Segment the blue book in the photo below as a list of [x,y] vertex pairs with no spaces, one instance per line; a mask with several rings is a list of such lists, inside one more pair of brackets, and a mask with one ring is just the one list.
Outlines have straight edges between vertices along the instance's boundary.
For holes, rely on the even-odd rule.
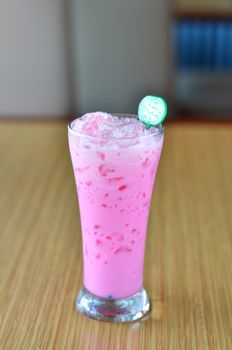
[[212,68],[213,64],[213,54],[214,44],[213,46],[214,37],[213,39],[214,33],[214,24],[211,22],[206,22],[204,26],[204,32],[203,45],[202,64],[205,70],[209,70]]
[[215,61],[215,68],[217,71],[221,71],[225,69],[226,55],[226,23],[224,22],[218,22],[216,30],[216,42]]
[[179,23],[178,47],[179,57],[179,65],[181,69],[188,69],[189,67],[189,44],[190,46],[189,37],[190,32],[189,29],[189,22],[187,21],[183,21]]
[[202,61],[203,43],[202,39],[203,37],[203,29],[204,31],[203,24],[200,23],[202,22],[197,21],[193,21],[191,25],[191,36],[190,47],[191,63],[191,67],[198,70],[202,68]]
[[226,59],[227,63],[226,66],[228,70],[232,70],[232,22],[229,22],[227,25],[227,50]]
[[179,30],[179,25],[176,23],[175,22],[172,26],[171,31],[171,40],[173,44],[173,48],[174,60],[175,66],[179,68],[180,64],[179,46],[179,36],[178,38]]

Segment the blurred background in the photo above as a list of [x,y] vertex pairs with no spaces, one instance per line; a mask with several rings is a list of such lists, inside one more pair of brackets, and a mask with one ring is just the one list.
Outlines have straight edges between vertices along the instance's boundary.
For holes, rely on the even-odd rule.
[[0,117],[6,118],[17,117],[68,117],[81,114],[88,111],[103,110],[110,112],[136,112],[139,100],[146,94],[164,95],[167,99],[170,107],[169,118],[181,117],[188,118],[210,118],[214,120],[229,118],[232,113],[232,0],[177,0],[170,2],[162,0],[114,0],[20,0],[2,0],[0,15]]

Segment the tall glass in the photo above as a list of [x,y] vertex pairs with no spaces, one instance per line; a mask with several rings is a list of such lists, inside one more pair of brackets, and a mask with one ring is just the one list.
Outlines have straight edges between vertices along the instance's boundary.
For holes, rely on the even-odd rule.
[[[143,287],[143,270],[146,235],[151,197],[157,168],[162,148],[164,133],[162,125],[158,126],[155,132],[136,138],[108,139],[82,134],[75,131],[71,122],[68,128],[70,150],[78,197],[81,218],[84,270],[84,280],[83,287],[78,295],[76,304],[79,311],[87,316],[97,319],[119,322],[133,321],[142,317],[149,309],[149,301],[146,292]],[[129,115],[120,115],[125,118]]]

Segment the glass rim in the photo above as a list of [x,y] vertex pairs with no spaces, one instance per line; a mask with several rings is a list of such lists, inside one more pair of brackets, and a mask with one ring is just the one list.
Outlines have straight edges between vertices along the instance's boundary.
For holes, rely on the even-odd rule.
[[[164,132],[164,127],[162,123],[161,123],[153,127],[157,128],[159,129],[154,132],[144,135],[133,137],[122,137],[120,138],[111,136],[110,139],[116,140],[118,141],[122,140],[127,140],[140,139],[147,138],[153,136],[158,136],[163,134]],[[101,140],[105,139],[104,137],[92,135],[89,135],[73,129],[72,124],[78,118],[74,118],[69,124],[68,122],[68,130],[75,135],[82,137],[91,138],[97,140]],[[138,115],[129,113],[111,113],[111,115],[119,117],[124,117],[135,118],[139,120]]]

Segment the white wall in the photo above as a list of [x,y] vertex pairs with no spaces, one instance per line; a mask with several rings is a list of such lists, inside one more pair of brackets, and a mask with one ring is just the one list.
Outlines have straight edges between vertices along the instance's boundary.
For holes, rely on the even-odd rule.
[[167,94],[171,80],[169,61],[170,54],[169,49],[169,11],[168,0],[71,0],[71,17],[72,35],[74,47],[73,64],[75,68],[73,73],[75,78],[75,105],[76,111],[82,113],[93,110],[102,110],[120,112],[136,112],[138,102],[146,93],[161,94]]
[[69,91],[67,78],[67,56],[65,40],[64,16],[62,0],[1,0],[0,13],[0,116],[12,116],[19,115],[26,116],[47,115],[45,116],[54,115],[59,116],[66,115],[70,110]]
[[138,102],[146,93],[167,94],[170,77],[168,60],[169,56],[168,29],[168,9],[167,0],[9,0],[1,0],[0,13],[0,116],[63,116],[72,112],[81,113],[93,110],[98,110],[132,112],[136,111]]

